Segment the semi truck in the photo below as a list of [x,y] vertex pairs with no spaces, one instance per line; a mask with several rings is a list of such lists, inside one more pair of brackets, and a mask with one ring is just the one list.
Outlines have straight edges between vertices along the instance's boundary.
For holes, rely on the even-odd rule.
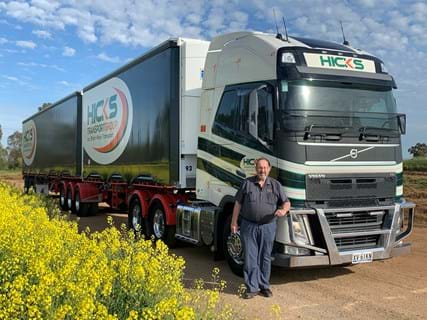
[[237,32],[219,36],[210,41],[181,38],[171,38],[115,71],[23,121],[23,176],[25,189],[58,195],[61,208],[85,216],[96,213],[100,202],[106,202],[111,208],[127,211],[129,227],[172,245],[178,240],[209,248],[217,259],[226,258],[234,273],[242,274],[243,252],[239,233],[230,235],[230,223],[235,194],[244,179],[254,174],[255,158],[266,157],[272,165],[270,175],[280,182],[293,205],[288,215],[279,219],[272,257],[274,265],[290,268],[364,263],[410,253],[411,244],[404,240],[412,230],[415,205],[403,199],[403,178],[401,136],[406,130],[406,116],[398,113],[392,91],[396,88],[395,80],[387,71],[382,60],[368,53],[345,44],[299,37],[287,37],[257,32]]

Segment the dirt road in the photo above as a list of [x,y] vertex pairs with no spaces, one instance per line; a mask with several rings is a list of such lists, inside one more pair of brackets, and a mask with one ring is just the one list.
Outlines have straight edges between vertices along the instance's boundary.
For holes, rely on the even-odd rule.
[[[219,267],[221,271],[221,278],[227,281],[227,287],[223,295],[224,302],[231,304],[244,319],[277,319],[274,315],[273,311],[276,304],[280,306],[280,319],[427,319],[427,228],[417,227],[409,238],[413,245],[413,250],[411,256],[397,257],[389,260],[347,267],[337,267],[325,269],[288,270],[278,268],[273,269],[271,282],[274,295],[270,300],[259,296],[251,300],[240,299],[238,295],[238,288],[242,284],[242,280],[231,273],[225,261],[213,261],[211,253],[206,247],[197,248],[183,244],[170,251],[184,257],[186,261],[185,282],[187,286],[191,287],[194,279],[203,278],[207,284],[210,280],[211,270],[215,267]],[[80,218],[79,224],[81,229],[88,226],[93,230],[101,230],[107,225],[105,212],[100,212],[96,217]],[[126,222],[126,214],[112,213],[116,226]]]

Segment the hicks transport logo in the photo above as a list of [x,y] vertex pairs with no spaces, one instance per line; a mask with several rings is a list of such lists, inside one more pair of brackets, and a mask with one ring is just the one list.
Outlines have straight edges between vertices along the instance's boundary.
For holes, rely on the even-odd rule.
[[83,141],[84,147],[88,155],[96,162],[102,164],[108,164],[114,162],[123,152],[128,142],[132,128],[133,114],[133,108],[131,96],[128,88],[124,81],[118,78],[113,78],[83,94]]
[[332,69],[336,69],[352,71],[367,72],[376,73],[374,61],[365,59],[351,57],[332,55],[319,54],[307,53],[303,53],[308,67],[312,67]]
[[35,123],[32,119],[28,121],[23,124],[22,147],[22,154],[25,165],[30,166],[32,163],[34,159],[36,151],[37,143],[37,132]]

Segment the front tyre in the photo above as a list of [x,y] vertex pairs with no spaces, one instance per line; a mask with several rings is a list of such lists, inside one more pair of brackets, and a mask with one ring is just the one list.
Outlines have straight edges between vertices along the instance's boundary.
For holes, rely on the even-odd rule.
[[155,239],[161,240],[165,243],[170,247],[175,247],[176,245],[175,230],[175,226],[168,226],[166,223],[166,215],[163,206],[159,203],[155,203],[152,207],[150,211],[150,234],[154,235]]
[[227,261],[232,272],[238,276],[243,277],[244,257],[243,245],[242,240],[240,236],[240,230],[235,234],[231,235],[231,222],[232,216],[230,215],[226,220],[224,225],[223,236],[223,242],[224,254]]

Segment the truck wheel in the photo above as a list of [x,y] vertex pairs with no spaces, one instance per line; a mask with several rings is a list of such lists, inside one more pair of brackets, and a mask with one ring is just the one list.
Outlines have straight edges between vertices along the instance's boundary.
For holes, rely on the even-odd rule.
[[64,188],[61,187],[60,190],[59,204],[61,209],[64,211],[66,211],[68,210],[68,206],[65,192]]
[[223,236],[223,243],[224,253],[227,261],[233,273],[243,278],[244,255],[243,248],[243,244],[241,240],[240,233],[239,231],[234,235],[231,236],[231,228],[230,230],[231,220],[232,216],[230,215],[226,220],[224,225]]
[[67,202],[67,206],[69,210],[71,210],[72,213],[76,213],[75,206],[75,204],[72,198],[72,195],[71,188],[67,188],[67,196],[66,198]]
[[162,204],[157,203],[153,205],[150,211],[150,234],[154,235],[155,239],[160,239],[170,247],[175,247],[176,245],[175,230],[175,226],[168,226],[166,223],[166,216]]
[[146,235],[146,225],[145,220],[142,216],[142,208],[140,202],[138,198],[134,198],[131,202],[128,213],[128,228],[135,231],[139,231],[142,234]]
[[85,217],[88,216],[89,210],[89,204],[87,203],[82,203],[79,189],[77,189],[75,195],[75,202],[74,200],[75,209],[77,216],[81,217]]

